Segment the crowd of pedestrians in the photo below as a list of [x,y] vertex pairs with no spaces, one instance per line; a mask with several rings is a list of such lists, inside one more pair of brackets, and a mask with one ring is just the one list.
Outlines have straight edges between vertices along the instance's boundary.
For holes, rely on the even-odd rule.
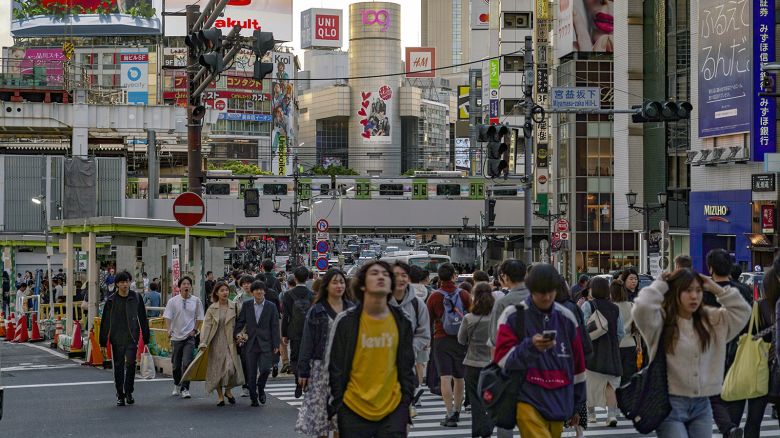
[[[761,296],[735,281],[740,274],[727,251],[714,249],[707,256],[708,275],[695,272],[688,257],[677,257],[674,268],[640,289],[638,272],[630,268],[609,278],[580,276],[571,288],[553,266],[509,259],[492,269],[493,275],[480,271],[459,284],[456,267],[446,262],[434,274],[399,261],[392,265],[376,260],[364,264],[352,279],[336,268],[317,279],[304,267],[276,275],[272,261],[265,261],[259,274],[235,273],[223,281],[208,277],[209,303],[203,304],[192,291],[192,279],[180,278],[180,293],[168,301],[162,314],[173,345],[174,395],[190,397],[186,371],[195,351],[207,352],[205,389],[216,394],[218,407],[236,403],[233,389],[242,386],[253,407],[266,403],[265,384],[280,372],[295,375],[295,398],[303,398],[294,430],[303,435],[318,437],[406,437],[423,393],[440,395],[446,410],[440,423],[444,427],[460,427],[462,411],[470,411],[471,437],[510,437],[517,429],[524,438],[559,438],[567,427],[580,437],[596,422],[615,428],[619,421],[640,421],[623,417],[626,394],[641,381],[636,372],[650,369],[656,360],[665,364],[657,395],[666,409],[651,429],[661,438],[712,436],[713,427],[726,438],[758,438],[766,407],[780,400],[780,377],[777,354],[780,286],[780,258],[766,271]],[[118,405],[133,404],[134,354],[140,336],[148,343],[149,330],[144,302],[159,304],[154,280],[143,295],[130,290],[131,275],[119,271],[112,280],[115,290],[105,298],[99,344],[112,346]],[[769,369],[769,382],[762,392],[740,400],[727,391],[724,380],[744,378],[745,359],[740,347],[748,341],[762,342],[768,349],[763,366]],[[501,412],[480,385],[489,368],[498,367],[507,382],[516,382],[510,406]],[[512,416],[513,422],[496,421],[502,414]]]

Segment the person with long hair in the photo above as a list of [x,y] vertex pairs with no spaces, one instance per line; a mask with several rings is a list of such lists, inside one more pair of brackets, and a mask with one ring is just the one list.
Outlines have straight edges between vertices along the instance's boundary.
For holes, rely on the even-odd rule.
[[[672,412],[655,430],[659,438],[702,437],[712,435],[713,417],[709,397],[720,394],[723,382],[727,342],[737,336],[747,322],[751,310],[736,288],[728,286],[721,287],[712,280],[684,267],[668,274],[639,291],[632,312],[636,326],[647,343],[651,362],[659,348],[663,348],[666,354],[668,391]],[[702,305],[704,291],[714,294],[721,308]]]
[[211,290],[211,303],[206,312],[201,337],[200,350],[208,349],[208,356],[205,388],[208,393],[216,391],[218,399],[218,406],[225,406],[225,397],[231,405],[237,403],[232,393],[232,388],[240,386],[245,382],[241,362],[233,336],[237,314],[240,309],[237,303],[228,301],[229,287],[227,283],[219,280]]
[[487,282],[480,282],[474,288],[474,301],[469,313],[465,316],[458,333],[458,342],[462,345],[467,346],[467,352],[463,363],[465,367],[465,387],[466,395],[471,403],[471,429],[472,437],[490,437],[493,429],[494,425],[487,413],[478,390],[478,383],[481,369],[488,365],[491,359],[491,349],[487,344],[489,337],[490,317],[495,300],[492,294],[492,286]]
[[[636,338],[638,334],[635,327],[632,314],[633,302],[629,300],[629,291],[625,286],[624,281],[619,278],[610,284],[610,295],[612,303],[618,307],[622,321],[625,335],[620,341],[619,349],[622,369],[620,385],[625,385],[629,380],[637,371],[637,359],[638,345],[640,349],[642,343],[638,344]],[[634,274],[623,275],[630,278],[634,276]]]
[[339,313],[354,306],[347,296],[347,282],[345,274],[337,269],[329,269],[322,279],[318,279],[320,286],[316,291],[314,302],[306,317],[299,355],[298,382],[305,391],[304,401],[298,415],[295,428],[297,432],[308,436],[327,437],[330,431],[334,431],[334,436],[338,436],[335,423],[328,420],[327,405],[329,390],[327,366],[325,360],[329,332],[333,322]]
[[595,407],[607,406],[607,414],[606,425],[610,427],[617,427],[617,403],[615,389],[619,387],[622,373],[619,345],[625,334],[624,327],[619,308],[609,300],[609,283],[605,278],[596,277],[591,280],[591,294],[592,298],[581,306],[583,313],[584,321],[588,321],[591,315],[598,311],[606,320],[608,325],[607,332],[596,339],[592,339],[593,353],[586,361],[587,398],[589,422],[596,422]]

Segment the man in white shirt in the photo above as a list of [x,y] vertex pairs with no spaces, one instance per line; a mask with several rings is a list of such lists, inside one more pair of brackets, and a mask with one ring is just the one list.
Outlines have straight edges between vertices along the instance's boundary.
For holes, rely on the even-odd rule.
[[60,303],[65,302],[65,296],[61,278],[54,276],[53,280],[55,296],[55,302]]
[[150,281],[146,272],[143,272],[142,274],[143,292],[145,293],[149,292],[150,288]]
[[181,381],[182,376],[193,359],[193,352],[196,345],[195,339],[199,325],[204,320],[204,308],[199,298],[191,294],[192,288],[192,278],[185,276],[179,279],[178,284],[180,294],[170,299],[167,304],[163,315],[166,327],[173,346],[172,361],[174,388],[172,395],[179,395],[183,398],[190,398],[189,381]]

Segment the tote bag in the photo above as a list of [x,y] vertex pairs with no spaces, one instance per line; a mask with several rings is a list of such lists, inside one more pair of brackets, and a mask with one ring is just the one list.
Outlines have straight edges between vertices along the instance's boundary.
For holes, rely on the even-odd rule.
[[764,396],[768,394],[770,373],[768,359],[770,348],[770,344],[762,339],[754,339],[752,333],[757,327],[759,315],[758,303],[754,301],[747,333],[739,337],[735,359],[724,380],[721,398],[725,401],[732,401],[750,399]]
[[606,318],[597,308],[594,302],[590,300],[589,304],[592,308],[592,313],[589,317],[586,325],[590,339],[595,340],[599,338],[608,332],[608,322]]

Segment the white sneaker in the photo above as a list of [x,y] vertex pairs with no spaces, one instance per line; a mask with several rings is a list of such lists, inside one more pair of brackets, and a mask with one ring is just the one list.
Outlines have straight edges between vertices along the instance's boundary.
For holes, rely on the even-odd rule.
[[242,397],[244,397],[245,398],[250,396],[248,388],[242,388],[241,398]]
[[183,399],[187,399],[191,398],[191,395],[188,389],[182,389],[181,392],[181,396]]
[[174,386],[174,388],[172,392],[172,396],[179,396],[181,394],[180,387],[178,386]]

